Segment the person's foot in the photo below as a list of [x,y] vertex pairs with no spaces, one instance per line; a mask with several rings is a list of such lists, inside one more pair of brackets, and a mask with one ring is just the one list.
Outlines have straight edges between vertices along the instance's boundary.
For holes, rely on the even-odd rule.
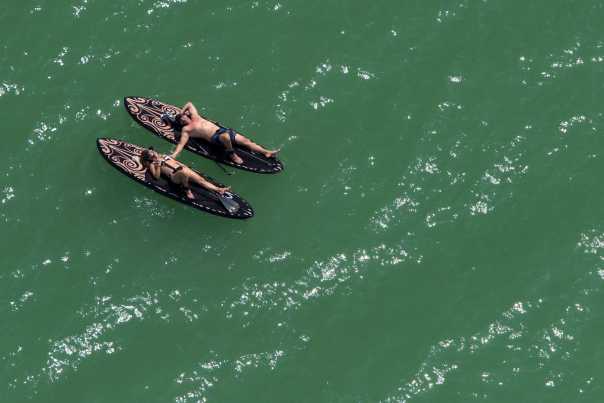
[[223,195],[225,192],[230,191],[231,187],[230,186],[228,187],[222,188],[218,188],[217,191],[219,194]]
[[185,192],[187,198],[191,200],[195,199],[195,197],[191,190],[189,189],[187,189],[186,194]]
[[269,150],[266,152],[264,154],[266,158],[275,158],[280,151],[280,149],[276,149],[278,150]]
[[243,163],[243,161],[236,153],[232,153],[230,157],[233,163],[238,164],[238,165]]

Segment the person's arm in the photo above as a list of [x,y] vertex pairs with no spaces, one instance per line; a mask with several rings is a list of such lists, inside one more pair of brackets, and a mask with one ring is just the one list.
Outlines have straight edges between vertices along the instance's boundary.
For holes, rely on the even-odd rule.
[[183,108],[182,111],[182,113],[190,112],[191,116],[194,117],[199,117],[198,111],[197,110],[194,105],[190,102],[187,102]]
[[171,155],[171,158],[176,159],[176,158],[182,151],[189,139],[189,135],[187,131],[183,130],[181,133],[179,141],[174,151]]
[[152,175],[156,180],[159,180],[161,172],[160,164],[158,161],[154,161],[150,163],[149,168]]

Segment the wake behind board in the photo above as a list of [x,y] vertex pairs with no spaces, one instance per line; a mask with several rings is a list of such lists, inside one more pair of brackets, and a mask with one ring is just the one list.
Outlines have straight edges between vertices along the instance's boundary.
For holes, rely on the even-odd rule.
[[[151,98],[139,97],[124,97],[124,105],[131,116],[141,125],[160,137],[174,144],[178,144],[178,132],[170,123],[162,120],[162,115],[169,114],[173,116],[181,112],[180,108]],[[277,173],[284,169],[282,162],[275,158],[268,158],[261,154],[234,144],[235,152],[243,159],[243,164],[236,164],[227,157],[223,148],[210,143],[204,140],[191,138],[185,148],[199,155],[233,167],[258,173],[269,174]],[[220,123],[212,122],[218,125]]]
[[[103,138],[99,138],[96,143],[100,152],[107,161],[121,172],[126,175],[157,192],[202,211],[227,218],[244,219],[251,218],[254,214],[252,207],[243,199],[234,193],[226,192],[222,197],[230,199],[229,204],[237,203],[239,207],[237,211],[229,212],[217,194],[191,183],[191,190],[195,197],[194,199],[188,199],[179,187],[163,177],[157,180],[143,166],[140,160],[140,156],[144,148],[119,140]],[[208,176],[201,175],[207,180],[220,187],[225,187]]]

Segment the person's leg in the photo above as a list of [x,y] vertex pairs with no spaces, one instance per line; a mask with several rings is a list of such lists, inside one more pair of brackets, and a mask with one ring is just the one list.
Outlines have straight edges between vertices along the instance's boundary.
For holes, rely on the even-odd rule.
[[[238,156],[234,150],[233,145],[233,144],[231,140],[231,136],[229,132],[224,132],[220,134],[220,139],[226,150],[226,151],[230,156],[230,158],[234,163],[239,164],[243,163],[243,161],[239,155]],[[233,138],[235,137],[234,135]]]
[[245,147],[251,150],[262,154],[268,158],[274,157],[280,150],[279,149],[275,150],[268,150],[252,141],[239,133],[236,133],[234,137],[236,143]]
[[194,195],[191,190],[190,187],[189,180],[189,176],[185,174],[184,170],[182,169],[173,174],[171,178],[174,183],[181,186],[185,190],[185,194],[187,198],[192,199],[194,199]]
[[225,188],[220,188],[208,181],[200,175],[189,169],[187,169],[180,172],[187,176],[187,180],[189,180],[204,188],[221,194],[230,189],[229,187]]

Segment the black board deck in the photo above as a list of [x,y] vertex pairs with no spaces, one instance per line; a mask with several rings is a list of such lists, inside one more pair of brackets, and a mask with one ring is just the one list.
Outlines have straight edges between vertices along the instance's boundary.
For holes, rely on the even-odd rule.
[[[276,158],[268,158],[263,155],[237,145],[234,145],[235,150],[244,162],[241,164],[236,164],[227,157],[223,149],[204,140],[200,139],[190,139],[185,148],[192,152],[204,157],[214,160],[222,164],[253,172],[267,174],[272,174],[277,173],[283,170],[283,163]],[[158,136],[174,144],[178,143],[176,130],[168,123],[162,120],[161,116],[166,113],[173,115],[180,113],[181,109],[173,105],[167,104],[155,99],[143,97],[124,97],[124,106],[135,121]],[[217,121],[213,123],[220,125]]]
[[[110,164],[129,177],[159,193],[195,208],[208,213],[228,218],[245,219],[253,217],[254,212],[249,203],[234,193],[225,191],[224,197],[231,199],[239,205],[239,210],[231,214],[223,205],[216,194],[191,183],[191,190],[196,198],[188,199],[179,187],[162,177],[157,181],[140,162],[140,155],[145,148],[119,140],[104,138],[99,138],[96,143],[100,153]],[[225,187],[208,176],[198,173],[207,180],[220,187]]]

